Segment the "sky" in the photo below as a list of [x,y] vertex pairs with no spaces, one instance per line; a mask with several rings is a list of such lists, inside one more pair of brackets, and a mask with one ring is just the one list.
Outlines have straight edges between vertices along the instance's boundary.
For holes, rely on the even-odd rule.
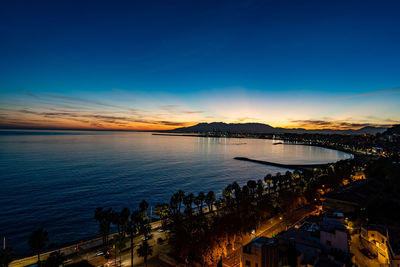
[[356,129],[366,126],[389,126],[400,122],[400,1],[307,0],[219,1],[212,0],[186,1],[99,1],[40,1],[3,0],[0,9],[0,128],[92,129],[161,130],[193,125],[202,122],[222,121],[229,123],[259,122],[278,127],[316,129],[326,128],[341,129]]

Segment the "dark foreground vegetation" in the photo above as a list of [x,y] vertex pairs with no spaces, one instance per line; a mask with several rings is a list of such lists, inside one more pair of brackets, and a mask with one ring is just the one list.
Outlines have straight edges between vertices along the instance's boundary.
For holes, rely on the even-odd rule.
[[[264,221],[276,215],[289,214],[301,206],[319,203],[321,195],[352,180],[352,174],[361,166],[354,160],[345,160],[317,169],[280,173],[273,176],[269,174],[257,181],[251,180],[241,185],[235,182],[226,186],[218,196],[212,191],[207,193],[201,192],[195,195],[191,193],[187,194],[181,190],[171,196],[170,202],[157,205],[155,211],[164,229],[169,230],[169,242],[174,258],[183,263],[192,264],[196,262],[200,264],[215,264],[225,255],[234,249],[242,246],[242,240],[243,236],[257,230]],[[138,209],[131,212],[127,207],[118,212],[111,209],[98,208],[95,212],[95,218],[99,223],[99,231],[103,237],[103,242],[106,247],[115,246],[115,258],[124,247],[125,239],[131,239],[131,262],[134,256],[133,245],[134,236],[143,235],[143,240],[137,252],[146,262],[148,256],[152,255],[152,249],[146,240],[146,236],[150,233],[150,226],[147,214],[148,204],[143,200]],[[110,241],[109,236],[112,224],[118,231]]]

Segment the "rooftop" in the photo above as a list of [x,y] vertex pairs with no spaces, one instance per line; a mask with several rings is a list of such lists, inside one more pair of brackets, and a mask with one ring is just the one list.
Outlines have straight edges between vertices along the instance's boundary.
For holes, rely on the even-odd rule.
[[371,196],[376,194],[382,189],[382,185],[378,180],[372,179],[374,180],[359,180],[348,185],[344,186],[326,194],[325,197],[327,199],[334,199],[351,202],[355,203],[359,205],[363,205],[367,203]]
[[248,245],[258,247],[268,246],[273,245],[275,244],[275,240],[273,238],[269,238],[261,236],[262,237],[257,237],[252,240]]

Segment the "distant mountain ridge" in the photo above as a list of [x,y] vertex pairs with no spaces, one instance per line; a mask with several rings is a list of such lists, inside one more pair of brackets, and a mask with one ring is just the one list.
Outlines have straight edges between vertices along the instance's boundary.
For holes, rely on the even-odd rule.
[[193,126],[187,127],[182,127],[171,130],[168,132],[185,133],[202,133],[217,132],[238,133],[261,134],[269,134],[292,133],[311,133],[334,134],[374,134],[381,133],[387,130],[387,128],[381,127],[377,127],[369,126],[361,128],[357,130],[338,130],[328,129],[312,130],[308,130],[301,128],[289,129],[285,128],[273,127],[267,124],[257,123],[233,123],[215,122],[210,123],[200,123]]
[[383,134],[384,135],[400,134],[400,124],[396,124],[398,125],[393,125],[392,127],[387,129]]

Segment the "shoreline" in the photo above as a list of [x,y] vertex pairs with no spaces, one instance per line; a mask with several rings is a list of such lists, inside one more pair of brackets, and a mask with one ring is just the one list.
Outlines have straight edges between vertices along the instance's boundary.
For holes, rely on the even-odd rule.
[[317,144],[310,144],[302,142],[298,142],[290,141],[283,139],[276,139],[264,137],[255,137],[247,136],[249,137],[229,136],[208,135],[204,134],[186,133],[181,134],[177,133],[152,133],[152,135],[163,136],[182,136],[199,137],[208,138],[206,137],[219,138],[227,138],[248,139],[258,139],[282,141],[277,143],[273,143],[273,145],[295,145],[312,146],[317,147],[334,150],[349,154],[353,157],[351,158],[354,159],[361,157],[375,157],[372,155],[366,155],[358,153],[353,151],[349,151],[341,148],[332,147],[327,145]]
[[[319,146],[317,145],[302,143],[289,143],[281,139],[264,138],[250,137],[241,137],[225,136],[227,137],[221,136],[211,136],[202,134],[182,134],[170,133],[166,134],[162,133],[154,133],[154,132],[151,134],[155,135],[178,136],[184,136],[201,137],[224,138],[233,138],[242,139],[246,138],[251,139],[258,139],[281,140],[285,142],[281,143],[283,142],[272,143],[278,145],[283,144],[281,145],[290,144],[304,145],[315,146]],[[258,160],[246,158],[247,161],[252,162],[278,167],[286,169],[298,169],[310,167],[310,166],[302,164],[297,165],[295,164],[283,164],[271,162],[265,162]],[[92,239],[86,240],[81,242],[77,242],[77,243],[84,244],[88,242],[92,242],[100,237],[95,237]],[[66,246],[61,248],[61,250],[75,246],[76,245],[69,245],[67,244]],[[23,255],[20,259],[26,258],[30,258],[30,256],[26,255],[27,256]],[[319,166],[326,166],[324,165],[329,164],[331,163],[327,163],[325,164],[316,164]],[[328,148],[329,149],[331,149],[338,150],[333,148]],[[345,153],[352,154],[350,153],[345,151]],[[237,160],[239,159],[234,158]]]

